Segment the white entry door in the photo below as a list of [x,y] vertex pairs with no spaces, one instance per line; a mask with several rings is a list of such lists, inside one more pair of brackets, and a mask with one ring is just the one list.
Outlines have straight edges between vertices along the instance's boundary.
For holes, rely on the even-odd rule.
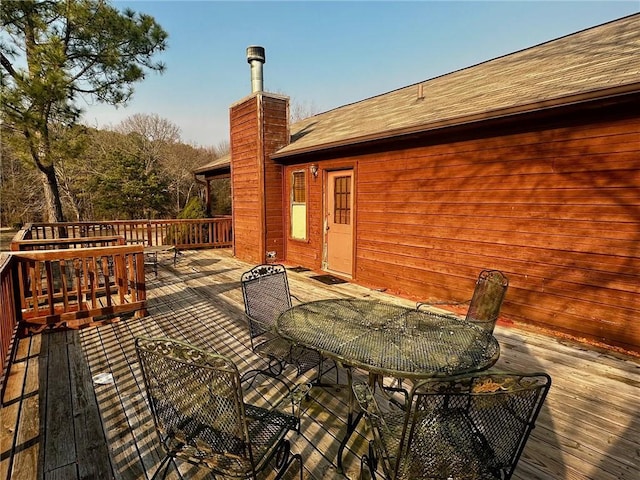
[[325,203],[325,269],[334,272],[350,276],[352,275],[353,261],[353,206],[354,202],[353,187],[353,170],[342,170],[327,173],[327,197]]

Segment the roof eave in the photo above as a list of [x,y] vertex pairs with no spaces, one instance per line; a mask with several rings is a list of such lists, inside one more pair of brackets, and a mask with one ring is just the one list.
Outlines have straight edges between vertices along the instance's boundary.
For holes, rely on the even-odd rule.
[[498,119],[525,113],[532,113],[567,106],[590,102],[596,100],[605,100],[640,92],[640,82],[608,88],[552,99],[546,100],[459,117],[408,127],[367,135],[340,140],[282,152],[276,152],[270,156],[274,159],[284,159],[296,156],[314,153],[366,143],[389,140],[398,137],[429,132],[435,130],[451,127],[467,125],[484,121]]
[[195,169],[192,172],[197,175],[206,175],[207,173],[224,170],[229,170],[230,168],[229,163],[225,163],[225,164],[207,167],[206,166]]

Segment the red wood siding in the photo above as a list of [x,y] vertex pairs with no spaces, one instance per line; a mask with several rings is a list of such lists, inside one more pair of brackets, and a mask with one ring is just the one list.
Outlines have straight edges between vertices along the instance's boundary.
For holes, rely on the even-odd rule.
[[[640,348],[640,226],[640,120],[636,118],[546,129],[496,136],[366,154],[340,160],[356,166],[356,236],[355,281],[418,300],[469,300],[478,272],[485,267],[503,270],[511,281],[502,313],[508,318],[528,322],[615,345]],[[318,204],[310,207],[310,243],[288,241],[288,261],[318,268],[317,257],[321,251],[321,192],[312,179],[309,198]]]
[[265,157],[266,221],[266,251],[276,252],[276,261],[281,261],[285,257],[284,248],[284,221],[282,208],[283,188],[283,167],[270,159],[269,155],[286,145],[288,138],[288,101],[284,98],[265,96],[263,98],[263,132]]
[[263,187],[261,161],[260,157],[258,103],[257,96],[253,96],[243,102],[230,108],[231,144],[232,159],[231,163],[233,216],[234,222],[234,254],[240,258],[256,263],[262,263],[264,248],[264,236],[258,233],[264,230],[263,203]]
[[[317,270],[321,269],[322,235],[322,189],[321,172],[315,180],[309,172],[309,164],[303,164],[290,167],[285,170],[285,189],[283,197],[285,201],[283,207],[286,220],[286,254],[287,262],[296,265],[302,265]],[[306,199],[307,205],[307,240],[292,239],[290,234],[291,218],[291,204],[292,172],[301,170],[306,169],[307,191]]]
[[[339,159],[321,162],[318,176],[314,179],[309,172],[310,163],[286,167],[285,173],[285,194],[286,202],[283,208],[285,212],[286,249],[286,259],[289,264],[302,265],[319,271],[322,267],[322,256],[324,228],[323,205],[323,180],[324,172],[328,170],[335,170],[354,169],[357,178],[355,171],[356,159]],[[290,206],[289,201],[291,186],[291,172],[305,168],[307,172],[308,184],[307,206],[308,218],[308,241],[303,241],[291,239],[289,234],[290,222]]]
[[264,263],[267,251],[275,251],[280,260],[284,254],[282,199],[283,193],[282,166],[272,161],[268,155],[285,145],[288,135],[288,99],[281,97],[274,97],[262,93],[258,93],[231,107],[230,114],[232,159],[231,164],[234,229],[234,254],[239,258],[249,262]]

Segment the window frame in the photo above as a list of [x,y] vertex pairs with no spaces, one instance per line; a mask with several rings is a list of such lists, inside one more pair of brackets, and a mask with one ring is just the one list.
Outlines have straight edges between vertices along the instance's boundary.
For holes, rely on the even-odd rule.
[[[300,168],[291,171],[290,181],[289,204],[289,216],[290,220],[289,231],[289,237],[291,240],[304,242],[308,241],[309,236],[308,231],[308,173],[306,168]],[[304,201],[296,201],[297,196],[301,191],[304,196]],[[297,221],[303,221],[300,219],[304,219],[304,227],[296,225]],[[302,176],[302,182],[297,182],[296,177]],[[296,210],[301,210],[303,207],[304,213],[296,212]],[[304,236],[295,236],[300,234]],[[305,232],[302,234],[302,229]]]

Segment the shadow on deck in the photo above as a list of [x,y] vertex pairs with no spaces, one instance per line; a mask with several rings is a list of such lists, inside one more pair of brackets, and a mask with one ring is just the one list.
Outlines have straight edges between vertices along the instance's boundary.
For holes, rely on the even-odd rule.
[[[250,350],[239,281],[241,273],[253,266],[234,259],[226,250],[183,251],[174,269],[170,260],[164,261],[157,278],[148,273],[149,316],[142,319],[125,319],[113,324],[90,329],[32,336],[19,342],[10,370],[2,405],[1,478],[26,479],[47,478],[144,479],[152,477],[162,456],[145,397],[133,345],[135,335],[169,336],[230,356],[236,361],[241,372],[261,362]],[[635,358],[569,343],[526,331],[498,326],[496,332],[503,353],[495,368],[505,370],[547,371],[553,378],[553,387],[514,475],[516,479],[583,479],[612,480],[636,478],[640,461],[640,417],[637,406],[640,381],[640,362]],[[347,392],[344,388],[314,389],[310,400],[305,403],[300,435],[290,434],[293,451],[303,454],[306,479],[345,478],[336,472],[336,454],[345,426]],[[351,284],[325,285],[309,278],[316,272],[289,272],[291,290],[302,302],[331,297],[379,298],[413,307],[414,303]],[[351,438],[345,458],[346,477],[358,479],[359,456],[366,451],[368,434],[361,423],[356,435]],[[207,475],[184,465],[185,478],[203,478]],[[288,373],[292,381],[298,381],[292,368]]]

